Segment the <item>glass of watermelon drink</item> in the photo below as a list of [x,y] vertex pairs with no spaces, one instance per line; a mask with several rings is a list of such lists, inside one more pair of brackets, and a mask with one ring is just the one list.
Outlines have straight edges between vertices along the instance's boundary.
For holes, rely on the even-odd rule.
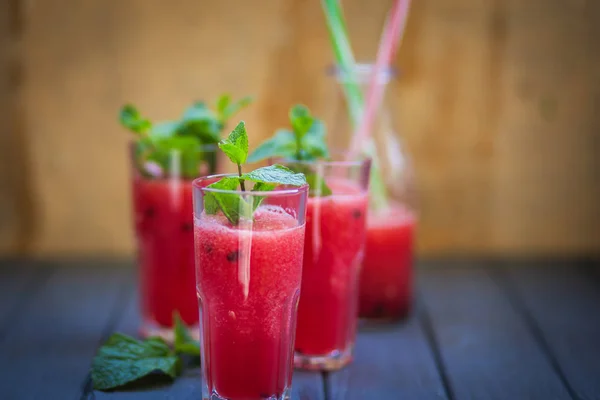
[[[354,161],[338,161],[287,162],[287,167],[304,173],[312,186],[308,204],[302,280],[302,292],[299,305],[294,362],[297,368],[315,370],[333,370],[341,368],[351,362],[356,330],[359,274],[364,252],[368,203],[368,187],[371,163],[369,159]],[[320,185],[324,181],[331,193],[326,192]]]
[[183,321],[190,327],[198,326],[197,300],[195,291],[192,202],[192,180],[197,177],[215,172],[217,160],[216,145],[199,146],[193,158],[201,160],[197,171],[194,175],[182,173],[182,169],[178,167],[183,158],[175,149],[168,153],[166,164],[172,166],[165,175],[154,176],[146,172],[152,168],[142,168],[137,164],[136,145],[131,145],[132,171],[132,183],[134,226],[137,241],[142,324],[140,332],[143,336],[160,336],[167,340],[172,340],[172,324],[174,312],[178,312]]
[[[298,301],[300,294],[308,188],[306,184],[299,187],[280,185],[272,191],[260,192],[232,190],[222,190],[206,187],[227,175],[198,178],[193,184],[194,212],[194,239],[196,263],[196,286],[200,318],[199,322],[203,387],[203,400],[268,399],[273,400],[288,399],[290,395],[293,364],[293,351]],[[220,210],[215,214],[209,214],[207,196],[215,193],[241,196],[251,204],[262,201],[250,219],[240,219],[237,225],[233,225]]]

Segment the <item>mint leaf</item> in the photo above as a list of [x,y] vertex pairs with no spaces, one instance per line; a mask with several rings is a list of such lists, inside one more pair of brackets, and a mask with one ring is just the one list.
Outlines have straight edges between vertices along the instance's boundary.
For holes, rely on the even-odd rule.
[[332,193],[331,189],[327,185],[323,178],[314,173],[309,173],[305,174],[308,185],[309,183],[309,196],[314,197],[323,197],[331,195]]
[[[215,214],[220,209],[227,218],[233,225],[237,225],[241,218],[250,219],[252,215],[252,208],[249,203],[236,193],[207,192],[204,198],[205,204],[205,211],[209,214]],[[236,177],[226,177],[208,186],[209,188],[232,191],[236,189],[240,180]]]
[[224,152],[233,163],[240,165],[245,163],[248,155],[248,138],[245,127],[244,121],[241,121],[229,135],[227,139],[221,140],[218,145],[220,149]]
[[162,138],[166,138],[174,136],[180,128],[181,125],[180,122],[174,121],[165,121],[163,122],[157,123],[152,126],[150,132],[150,136],[154,139]]
[[179,313],[176,311],[174,314],[174,348],[176,353],[181,354],[185,354],[197,357],[201,356],[200,355],[200,345],[197,341],[192,338],[187,329],[185,325],[181,319]]
[[142,118],[138,110],[131,104],[127,104],[121,109],[119,117],[121,124],[132,131],[138,134],[145,134],[152,126],[151,122],[148,119]]
[[243,179],[259,183],[263,183],[282,184],[296,186],[300,186],[307,183],[304,174],[300,173],[296,173],[283,165],[275,164],[273,165],[257,169],[251,172],[242,175],[242,179]]
[[181,177],[192,178],[197,177],[199,173],[199,166],[202,159],[202,154],[200,150],[198,141],[194,137],[186,136],[173,136],[171,137],[161,137],[152,140],[152,148],[146,157],[146,161],[150,161],[159,165],[163,171],[169,171],[172,173],[178,173]]
[[315,119],[311,127],[302,140],[302,146],[306,159],[314,160],[317,159],[328,159],[330,156],[325,137],[325,133],[326,129],[324,124],[319,120]]
[[246,161],[251,163],[274,157],[293,158],[297,151],[297,146],[294,134],[290,130],[282,129],[277,131],[273,137],[265,141],[251,153]]
[[223,126],[213,111],[208,108],[204,102],[196,102],[185,111],[179,128],[178,133],[182,135],[188,135],[197,137],[202,143],[217,143],[220,139],[220,134],[223,128]]
[[310,112],[306,106],[302,105],[295,105],[290,109],[289,116],[290,120],[294,133],[299,140],[308,132],[311,127],[313,123],[313,118],[310,114]]
[[[204,201],[204,207],[207,214],[216,214],[220,208],[219,202],[216,196],[221,194],[219,193],[209,192],[205,192]],[[207,186],[215,189],[226,190],[235,190],[239,184],[239,179],[231,177],[225,177],[214,183]]]
[[[263,192],[272,191],[277,185],[274,183],[272,183],[256,182],[252,190],[254,192]],[[254,212],[260,205],[265,198],[265,196],[254,196],[253,209]]]
[[172,378],[177,376],[180,366],[179,358],[172,352],[164,340],[157,338],[150,338],[142,342],[126,335],[115,332],[99,350],[93,361],[91,375],[94,389],[102,390],[113,389],[134,381],[152,373],[158,371]]
[[237,102],[228,104],[221,112],[221,120],[224,123],[235,114],[252,103],[253,99],[249,96],[241,99]]
[[231,101],[231,96],[228,94],[222,94],[217,101],[216,106],[217,111],[219,115],[223,116],[224,115],[227,108],[230,105]]

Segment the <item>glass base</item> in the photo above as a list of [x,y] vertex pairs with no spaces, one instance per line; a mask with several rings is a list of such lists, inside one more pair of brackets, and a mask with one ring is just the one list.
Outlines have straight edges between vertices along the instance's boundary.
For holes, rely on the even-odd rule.
[[291,388],[285,389],[283,393],[279,396],[275,395],[267,396],[268,397],[263,396],[254,398],[247,397],[239,398],[229,398],[220,396],[217,392],[214,391],[211,393],[208,392],[208,388],[203,384],[203,393],[202,400],[291,400]]
[[[168,343],[174,343],[174,333],[172,327],[167,327],[159,325],[153,321],[144,321],[139,329],[139,333],[142,338],[155,337],[160,337]],[[196,326],[188,327],[188,331],[193,339],[199,341],[199,329],[198,325],[194,325]]]
[[336,350],[324,355],[307,355],[296,352],[294,354],[294,367],[300,369],[315,371],[332,371],[341,369],[350,363],[353,358],[353,344],[352,344],[342,351]]

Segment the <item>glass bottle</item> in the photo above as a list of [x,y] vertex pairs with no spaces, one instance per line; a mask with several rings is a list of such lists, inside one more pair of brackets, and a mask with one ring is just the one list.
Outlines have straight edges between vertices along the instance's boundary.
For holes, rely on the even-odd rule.
[[[363,320],[378,321],[397,321],[407,316],[411,310],[413,294],[413,271],[417,210],[414,173],[411,161],[401,139],[401,133],[392,115],[390,83],[396,78],[395,71],[388,68],[377,75],[376,85],[383,85],[383,97],[375,113],[370,129],[369,139],[359,146],[373,157],[369,198],[369,211],[367,221],[367,240],[360,280],[359,315]],[[335,96],[330,109],[334,117],[328,123],[331,137],[335,142],[334,147],[339,146],[347,147],[354,132],[356,124],[362,118],[362,114],[351,114],[346,95],[349,86],[353,84],[363,99],[367,98],[367,92],[374,69],[373,64],[357,64],[353,74],[336,67],[330,74],[336,82]]]

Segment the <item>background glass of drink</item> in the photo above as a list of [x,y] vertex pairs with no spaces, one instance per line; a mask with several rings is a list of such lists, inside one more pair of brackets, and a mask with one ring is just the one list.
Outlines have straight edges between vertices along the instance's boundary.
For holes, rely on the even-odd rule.
[[[222,191],[205,187],[225,175],[197,179],[193,183],[197,293],[200,315],[200,335],[204,399],[288,399],[290,395],[293,364],[293,351],[298,301],[300,293],[308,186],[296,187],[281,186],[270,192]],[[221,212],[209,216],[204,209],[205,194],[213,192],[242,194],[249,202],[264,196],[264,200],[255,213],[253,220],[242,220],[234,227]]]
[[[160,336],[170,341],[173,337],[172,330],[173,313],[177,311],[185,323],[191,327],[198,326],[197,302],[195,290],[192,201],[192,180],[197,177],[215,172],[217,165],[217,145],[208,145],[198,148],[196,153],[187,151],[185,158],[176,150],[167,153],[168,160],[163,160],[165,165],[171,166],[166,172],[154,171],[153,166],[139,165],[138,149],[137,144],[131,144],[133,209],[139,271],[140,302],[142,318],[140,333],[144,336]],[[196,173],[186,172],[190,168],[181,168],[183,163],[188,161],[190,157],[200,161]],[[192,331],[197,334],[197,328]]]
[[370,160],[344,161],[341,154],[338,160],[309,162],[288,162],[287,167],[308,174],[315,174],[313,192],[322,179],[332,191],[331,195],[322,197],[310,196],[308,203],[302,282],[302,293],[300,299],[294,361],[296,367],[307,369],[330,370],[341,368],[351,361],[356,329],[359,271],[364,253]]
[[[405,318],[411,310],[413,291],[413,270],[417,208],[415,177],[411,159],[401,139],[403,131],[397,128],[398,120],[390,111],[394,109],[391,98],[386,94],[375,114],[370,136],[373,140],[373,144],[376,156],[373,160],[373,168],[380,171],[381,180],[377,182],[371,176],[371,194],[367,224],[367,234],[365,255],[360,279],[359,316],[369,322],[396,321]],[[331,74],[336,81],[335,98],[332,104],[333,115],[328,125],[332,128],[333,136],[342,142],[337,145],[347,145],[353,129],[341,86],[349,80],[349,74],[338,68],[333,68]],[[365,98],[373,71],[372,64],[357,64],[355,71],[355,75]],[[395,71],[387,68],[376,77],[376,84],[386,88],[396,77]],[[378,190],[384,194],[385,200],[383,204],[373,197],[373,192]]]

